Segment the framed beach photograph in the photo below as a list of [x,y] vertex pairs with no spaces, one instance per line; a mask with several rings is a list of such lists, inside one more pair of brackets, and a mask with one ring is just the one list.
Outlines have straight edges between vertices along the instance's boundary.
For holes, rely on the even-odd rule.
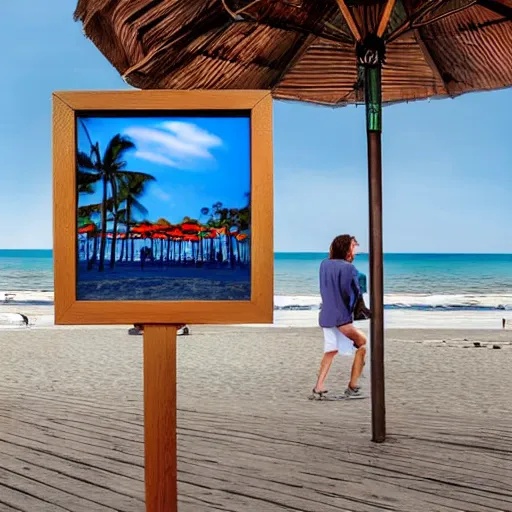
[[124,92],[54,92],[54,239],[56,324],[194,323],[272,323],[273,308],[272,102],[269,93],[256,91],[128,91]]

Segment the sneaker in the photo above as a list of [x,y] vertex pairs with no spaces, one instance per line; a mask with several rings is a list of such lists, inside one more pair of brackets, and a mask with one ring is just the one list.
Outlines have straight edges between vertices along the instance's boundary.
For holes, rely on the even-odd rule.
[[363,398],[363,394],[360,386],[357,387],[353,389],[349,387],[347,387],[344,393],[345,397],[350,399],[359,398]]

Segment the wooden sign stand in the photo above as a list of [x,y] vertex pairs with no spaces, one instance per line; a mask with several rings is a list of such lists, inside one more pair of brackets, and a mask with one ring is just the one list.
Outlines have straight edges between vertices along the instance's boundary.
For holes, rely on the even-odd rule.
[[177,463],[176,418],[177,414],[176,399],[176,372],[177,368],[176,351],[177,325],[152,325],[144,325],[144,347],[143,351],[144,385],[144,423],[146,512],[177,512]]
[[[162,324],[162,320],[172,318],[188,324],[228,324],[273,323],[273,201],[272,144],[272,99],[269,91],[182,91],[161,90],[157,91],[82,91],[53,93],[53,171],[55,319],[56,325],[128,325],[136,322],[144,327],[144,400],[146,512],[177,512],[176,363],[176,341],[178,324]],[[171,115],[194,112],[211,116],[242,115],[250,118],[251,178],[250,204],[251,212],[250,243],[250,300],[78,300],[77,295],[78,239],[77,222],[78,195],[77,186],[77,116],[90,115],[138,116],[146,112],[150,116],[167,112]]]

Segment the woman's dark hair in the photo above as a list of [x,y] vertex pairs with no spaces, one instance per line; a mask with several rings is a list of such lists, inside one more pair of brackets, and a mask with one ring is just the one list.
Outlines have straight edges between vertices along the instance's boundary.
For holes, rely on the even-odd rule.
[[336,237],[332,242],[330,248],[329,255],[330,259],[336,259],[345,260],[350,252],[351,246],[353,241],[356,241],[355,237],[347,234],[345,234]]

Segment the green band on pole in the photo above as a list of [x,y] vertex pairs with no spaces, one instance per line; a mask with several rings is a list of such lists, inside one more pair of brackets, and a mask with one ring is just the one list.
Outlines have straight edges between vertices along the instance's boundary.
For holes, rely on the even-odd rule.
[[364,66],[365,88],[365,99],[367,123],[367,130],[370,132],[382,132],[382,97],[381,74],[381,65],[375,66]]

